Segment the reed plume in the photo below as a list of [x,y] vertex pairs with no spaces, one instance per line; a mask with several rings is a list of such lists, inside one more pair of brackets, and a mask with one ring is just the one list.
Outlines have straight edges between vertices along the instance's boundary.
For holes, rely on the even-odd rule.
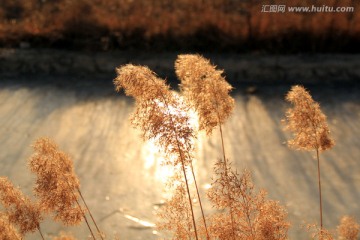
[[329,129],[326,121],[326,117],[320,109],[320,105],[313,100],[309,92],[304,87],[296,85],[292,87],[286,96],[286,100],[292,104],[293,104],[293,108],[288,109],[286,113],[286,129],[293,132],[294,138],[288,141],[288,145],[293,148],[303,150],[309,150],[307,151],[316,150],[318,170],[319,207],[320,217],[320,228],[323,228],[322,194],[321,189],[321,180],[320,163],[319,152],[331,149],[334,145],[334,140],[331,138]]
[[287,101],[294,105],[294,107],[287,110],[286,117],[286,129],[294,133],[294,138],[288,141],[289,146],[295,149],[313,151],[311,150],[323,151],[330,149],[334,146],[334,140],[331,138],[329,129],[326,120],[326,116],[322,112],[318,103],[313,100],[309,92],[304,87],[296,85],[292,87],[286,96]]
[[80,223],[82,219],[82,209],[77,203],[79,197],[76,190],[79,185],[79,181],[74,172],[72,162],[69,156],[64,153],[59,151],[57,145],[51,140],[47,138],[40,138],[33,144],[34,152],[29,161],[29,166],[31,171],[36,174],[37,177],[34,189],[35,194],[40,200],[40,204],[43,210],[47,212],[53,212],[55,215],[53,220],[62,222],[66,225],[76,225]]
[[[176,73],[181,82],[181,90],[188,101],[194,108],[198,114],[199,120],[199,130],[205,130],[208,136],[210,135],[215,127],[219,127],[222,145],[223,159],[219,159],[220,164],[217,166],[223,166],[224,175],[219,176],[227,179],[227,173],[229,166],[226,158],[222,126],[232,113],[234,108],[234,99],[229,94],[232,88],[222,76],[223,72],[222,70],[216,70],[215,66],[211,65],[210,61],[199,55],[179,55],[175,63],[175,67]],[[235,234],[234,217],[231,209],[230,211],[233,233],[233,239],[235,239]],[[207,230],[205,217],[203,211],[202,213],[205,229]],[[195,181],[198,196],[199,194],[197,185]],[[200,200],[200,205],[202,209],[202,204]]]
[[43,238],[40,228],[40,223],[43,219],[42,217],[41,210],[38,204],[31,201],[28,197],[24,196],[22,192],[17,188],[15,188],[11,182],[5,177],[0,177],[0,202],[3,206],[6,214],[8,218],[9,223],[16,225],[19,229],[21,235],[23,236],[34,231],[38,230],[42,238]]
[[162,230],[169,231],[173,233],[172,239],[182,240],[183,239],[191,239],[195,238],[195,233],[192,226],[192,219],[191,210],[187,201],[187,194],[186,185],[181,175],[181,169],[176,168],[174,172],[174,176],[170,178],[167,185],[172,196],[165,204],[158,213],[158,217],[163,221],[157,223],[157,229]]
[[256,191],[249,171],[245,170],[241,175],[229,168],[225,176],[223,166],[218,162],[214,172],[221,176],[216,179],[208,193],[209,198],[217,209],[227,209],[232,212],[233,219],[229,212],[225,212],[216,214],[210,218],[210,226],[211,236],[217,239],[228,239],[232,238],[236,239],[255,240],[283,240],[287,239],[287,232],[290,224],[286,221],[287,213],[285,209],[275,201],[266,199],[266,191]]
[[93,238],[96,239],[91,229],[85,214],[85,209],[82,208],[79,202],[80,193],[80,183],[74,171],[73,163],[70,157],[66,154],[58,149],[58,146],[51,140],[47,138],[39,138],[33,146],[34,152],[29,161],[29,166],[31,171],[36,174],[37,177],[34,189],[35,194],[40,200],[40,206],[44,211],[54,213],[54,221],[60,221],[66,225],[79,225],[84,218]]
[[3,240],[20,240],[22,239],[20,235],[15,228],[10,222],[8,216],[2,213],[0,213],[0,239]]
[[165,164],[176,166],[180,165],[182,169],[188,197],[188,203],[190,207],[195,235],[196,239],[198,239],[196,224],[192,201],[186,169],[192,161],[193,141],[194,133],[189,121],[188,110],[188,106],[182,102],[180,97],[169,89],[163,80],[157,77],[151,70],[146,67],[129,64],[116,69],[118,75],[114,82],[117,91],[124,89],[126,95],[134,97],[136,101],[136,108],[135,112],[132,116],[132,124],[136,127],[142,130],[142,135],[144,139],[154,139],[156,143],[163,151],[167,157]]
[[348,216],[341,217],[340,224],[337,228],[337,230],[339,237],[340,240],[357,240],[358,238],[359,233],[360,229],[360,226],[356,220],[352,217]]
[[291,224],[287,220],[287,212],[284,207],[279,204],[279,202],[272,200],[266,200],[262,206],[260,206],[259,213],[259,222],[257,231],[259,232],[257,239],[262,240],[284,240],[288,239],[288,230]]
[[224,71],[220,70],[217,70],[215,66],[211,65],[210,61],[199,55],[192,55],[189,54],[185,55],[179,55],[175,63],[176,74],[181,81],[180,87],[184,95],[199,114],[199,130],[205,130],[208,135],[212,132],[214,128],[225,123],[225,122],[233,112],[234,106],[234,99],[228,94],[232,89],[231,85],[228,83],[222,75]]

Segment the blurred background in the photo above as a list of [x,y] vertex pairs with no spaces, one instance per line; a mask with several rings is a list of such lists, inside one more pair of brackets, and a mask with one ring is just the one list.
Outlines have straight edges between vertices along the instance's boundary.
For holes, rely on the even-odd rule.
[[[53,48],[83,50],[98,50],[102,51],[118,49],[137,49],[163,51],[176,50],[252,52],[288,53],[321,52],[346,52],[350,53],[359,52],[360,28],[360,2],[353,0],[175,0],[25,0],[0,0],[0,47],[18,47]],[[292,12],[287,7],[312,7],[312,5],[319,7],[325,6],[332,7],[352,7],[354,11],[348,11],[332,13],[326,12],[311,13],[302,11]],[[276,8],[281,5],[286,6],[285,11],[274,10],[271,6]]]
[[[224,127],[225,143],[229,158],[240,172],[244,168],[251,170],[256,188],[265,188],[271,198],[286,206],[292,226],[289,232],[289,239],[309,239],[309,235],[302,226],[306,223],[318,223],[317,167],[313,153],[293,151],[284,144],[292,135],[284,132],[281,120],[289,106],[283,98],[293,84],[302,84],[308,89],[328,117],[329,126],[337,146],[322,155],[323,177],[324,225],[334,232],[342,215],[351,215],[360,220],[360,163],[360,87],[360,1],[350,0],[0,0],[0,176],[6,176],[27,194],[32,195],[34,177],[27,168],[26,162],[32,153],[31,144],[39,137],[48,136],[58,143],[61,149],[72,156],[84,196],[100,227],[109,237],[118,236],[122,239],[160,239],[168,236],[154,228],[157,221],[156,213],[169,195],[163,189],[170,170],[161,168],[162,155],[151,142],[142,142],[139,131],[132,128],[129,118],[134,109],[134,101],[122,93],[116,93],[112,82],[116,75],[115,68],[128,63],[146,65],[177,90],[179,82],[174,71],[174,62],[180,53],[200,53],[220,69],[224,69],[224,75],[234,88],[232,95],[237,103],[234,113]],[[210,137],[200,134],[197,140],[194,166],[203,197],[210,186],[214,163],[220,155],[219,134],[215,133]],[[42,226],[47,240],[65,230],[71,232],[79,239],[86,239],[89,233],[85,226],[65,227],[46,218]],[[347,12],[326,12],[325,7],[352,8]],[[207,214],[215,211],[205,199],[204,204]],[[304,8],[316,6],[320,12],[305,12]],[[30,240],[40,239],[35,232],[25,239]],[[298,7],[297,12],[290,12],[291,7]]]

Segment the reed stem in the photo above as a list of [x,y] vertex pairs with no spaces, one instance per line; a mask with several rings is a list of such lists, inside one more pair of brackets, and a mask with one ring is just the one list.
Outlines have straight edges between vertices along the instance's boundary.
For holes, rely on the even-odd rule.
[[[185,165],[185,159],[182,152],[181,151],[180,143],[176,129],[173,127],[172,128],[172,129],[175,135],[177,146],[177,147],[179,151],[179,156],[181,160],[181,163],[184,176],[187,190],[189,203],[191,211],[192,217],[192,221],[193,223],[196,240],[198,240],[198,237],[196,225],[194,212],[191,198],[188,181],[187,179]],[[167,109],[168,113],[170,113],[170,109],[167,100],[164,95],[160,92],[160,94],[162,97],[165,105]],[[171,126],[176,126],[175,125],[172,117],[170,118]],[[170,114],[169,114],[170,116],[172,115]]]
[[321,182],[321,178],[320,165],[319,150],[320,149],[316,148],[317,158],[318,174],[318,180],[319,196],[320,215],[320,240],[322,240],[323,223],[322,208],[322,199]]
[[40,226],[37,226],[37,228],[40,234],[42,239],[45,240],[45,239],[42,233]]
[[[226,156],[225,152],[224,141],[222,128],[222,124],[220,122],[219,126],[221,139],[222,147],[223,156],[224,166],[224,170],[226,178],[228,177],[227,166],[228,164],[226,160]],[[230,209],[231,224],[232,226],[233,239],[236,240],[235,227],[235,222],[232,210],[231,202],[229,207]],[[228,193],[229,195],[231,194],[229,193]]]
[[196,188],[197,196],[199,200],[199,203],[201,211],[204,224],[205,230],[206,230],[207,240],[211,239],[210,238],[208,231],[205,217],[202,204],[198,188],[197,182],[195,176],[194,170],[193,169],[193,165],[191,161],[190,165],[194,181],[195,186]]
[[101,232],[98,227],[89,208],[88,207],[88,206],[79,188],[77,188],[77,190],[87,210],[94,224],[101,239],[104,240],[104,239]]
[[[93,232],[91,228],[84,212],[80,205],[74,192],[71,190],[72,195],[73,195],[76,202],[82,213],[84,219],[86,223],[88,228],[89,228],[91,234],[94,240],[96,240],[96,239]],[[69,187],[70,190],[71,188],[71,186],[69,182],[65,179]]]
[[182,164],[182,168],[185,180],[188,196],[188,198],[192,215],[192,220],[194,228],[196,240],[198,240],[198,236],[197,231],[195,219],[193,208],[190,192],[187,178],[186,173],[185,165],[183,157],[181,153],[180,153]]

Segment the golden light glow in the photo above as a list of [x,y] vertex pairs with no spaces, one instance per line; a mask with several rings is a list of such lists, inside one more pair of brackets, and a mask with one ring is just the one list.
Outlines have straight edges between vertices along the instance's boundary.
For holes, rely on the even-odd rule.
[[[144,143],[142,150],[142,157],[144,160],[144,167],[146,172],[150,172],[154,174],[154,178],[164,184],[166,183],[167,179],[172,176],[173,172],[173,167],[169,166],[161,165],[165,160],[160,148],[156,145],[155,140],[149,140]],[[182,115],[189,115],[189,122],[193,129],[198,129],[198,120],[197,115],[195,111],[191,110],[187,112],[182,111],[172,106],[168,106],[168,110],[171,114]],[[177,94],[180,102],[183,102],[183,98]],[[198,140],[193,142],[197,145],[202,145]],[[158,102],[159,106],[164,107],[164,105],[162,102]],[[196,169],[196,162],[192,163]],[[166,159],[171,161],[173,159]],[[148,171],[152,169],[155,171]],[[192,181],[192,179],[189,180]]]

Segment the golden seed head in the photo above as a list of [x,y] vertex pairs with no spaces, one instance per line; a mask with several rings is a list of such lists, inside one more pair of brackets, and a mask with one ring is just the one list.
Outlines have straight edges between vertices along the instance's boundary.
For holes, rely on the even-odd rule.
[[11,182],[5,177],[0,177],[0,202],[3,206],[8,217],[9,222],[15,225],[19,228],[21,235],[36,231],[40,224],[40,223],[43,220],[40,208],[38,204],[31,201],[28,197],[24,196],[22,192],[17,188],[15,188]]
[[175,63],[176,73],[181,82],[181,88],[184,94],[184,95],[196,110],[199,116],[199,130],[205,130],[208,135],[211,134],[212,130],[217,126],[224,123],[232,113],[234,108],[234,99],[228,94],[232,89],[231,85],[224,79],[222,70],[216,70],[216,67],[211,64],[210,61],[199,55],[179,55]]
[[180,96],[174,92],[170,91],[164,80],[160,79],[150,70],[146,67],[130,65],[126,65],[117,69],[118,75],[114,82],[117,90],[124,88],[125,94],[134,97],[136,101],[136,108],[132,118],[132,124],[142,131],[143,138],[147,140],[154,139],[157,145],[161,147],[166,156],[176,156],[176,158],[166,158],[169,159],[176,159],[172,162],[167,162],[167,164],[177,165],[182,162],[188,164],[191,159],[190,153],[192,150],[192,145],[194,136],[193,129],[190,124],[188,112],[189,108],[184,102]]
[[286,96],[286,100],[293,104],[293,108],[288,109],[286,113],[286,129],[292,131],[294,135],[294,139],[288,141],[289,146],[297,149],[308,150],[312,150],[317,149],[322,151],[330,149],[334,146],[334,140],[331,138],[329,129],[326,120],[326,116],[322,112],[318,103],[314,101],[308,91],[307,92],[303,86],[293,86]]
[[35,195],[40,199],[40,206],[45,211],[55,213],[54,220],[60,221],[67,225],[75,225],[81,223],[83,210],[77,203],[79,197],[78,190],[80,186],[79,181],[74,171],[73,162],[69,156],[63,152],[59,150],[57,145],[51,140],[47,138],[39,138],[33,146],[34,152],[29,160],[29,166],[31,171],[37,175],[35,188],[34,186]]
[[114,80],[114,83],[116,91],[121,91],[119,90],[124,89],[126,95],[131,96],[138,100],[144,101],[152,99],[157,99],[166,98],[170,93],[169,86],[166,85],[164,81],[156,76],[156,74],[147,67],[143,66],[138,66],[129,64],[116,68],[117,76]]

